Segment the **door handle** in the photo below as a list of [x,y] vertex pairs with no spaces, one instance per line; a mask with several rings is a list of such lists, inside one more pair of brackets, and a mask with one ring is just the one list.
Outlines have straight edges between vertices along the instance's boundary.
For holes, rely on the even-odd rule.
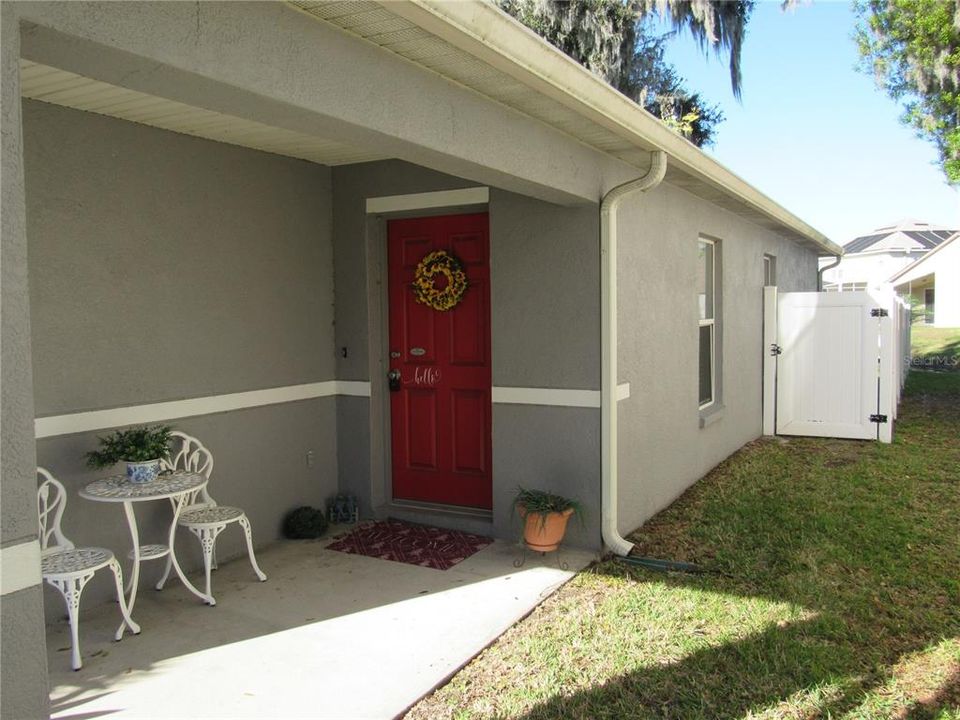
[[398,369],[392,369],[387,375],[389,390],[392,392],[398,392],[401,388],[401,371]]

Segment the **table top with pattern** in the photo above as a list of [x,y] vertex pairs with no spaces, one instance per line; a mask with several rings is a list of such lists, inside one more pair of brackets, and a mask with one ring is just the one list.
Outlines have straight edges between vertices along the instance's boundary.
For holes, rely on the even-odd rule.
[[200,489],[208,482],[204,474],[180,471],[176,471],[168,474],[161,474],[154,480],[143,483],[131,483],[125,475],[114,475],[91,483],[79,492],[80,496],[90,500],[105,502],[131,502],[153,500],[172,497]]

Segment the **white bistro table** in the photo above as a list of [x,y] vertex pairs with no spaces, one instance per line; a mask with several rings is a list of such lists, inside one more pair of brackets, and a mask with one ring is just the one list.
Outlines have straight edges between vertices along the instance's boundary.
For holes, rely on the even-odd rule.
[[[188,579],[182,570],[175,554],[174,545],[179,515],[191,494],[205,486],[209,480],[202,474],[180,471],[159,475],[155,480],[143,483],[131,483],[125,475],[111,476],[91,483],[78,493],[86,499],[98,502],[123,503],[133,545],[132,557],[133,563],[127,606],[131,616],[135,604],[139,581],[139,570],[141,561],[155,559],[169,555],[174,569],[188,590],[210,605],[215,605],[215,598],[200,591]],[[173,515],[170,526],[167,545],[140,545],[138,529],[133,503],[169,499],[173,507]],[[123,636],[125,623],[116,632],[117,641]]]

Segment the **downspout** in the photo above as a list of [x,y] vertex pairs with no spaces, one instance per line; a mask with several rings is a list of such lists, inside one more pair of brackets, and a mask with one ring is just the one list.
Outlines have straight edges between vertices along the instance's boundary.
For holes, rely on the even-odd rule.
[[820,292],[823,290],[823,273],[827,270],[831,269],[839,265],[842,259],[840,255],[836,255],[834,262],[823,267],[818,270],[817,285],[817,291]]
[[601,294],[601,518],[603,543],[617,555],[626,556],[634,546],[621,536],[618,529],[617,382],[618,378],[617,359],[618,342],[617,327],[618,317],[617,294],[617,211],[620,201],[630,193],[647,191],[657,186],[665,175],[667,159],[664,151],[654,151],[651,166],[646,175],[613,188],[603,196],[600,208]]

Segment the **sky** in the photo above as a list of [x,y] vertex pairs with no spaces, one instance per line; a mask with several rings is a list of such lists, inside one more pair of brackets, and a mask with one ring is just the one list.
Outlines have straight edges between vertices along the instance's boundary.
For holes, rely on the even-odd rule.
[[911,129],[899,122],[901,107],[875,86],[874,78],[855,69],[859,54],[852,38],[856,20],[848,2],[824,1],[799,5],[792,11],[781,11],[780,2],[759,1],[751,18],[742,54],[742,102],[738,103],[731,92],[727,58],[704,53],[686,32],[669,42],[666,57],[687,81],[687,86],[721,107],[727,119],[717,127],[715,146],[705,150],[735,173],[839,244],[906,217],[960,229],[960,192],[949,187],[936,163],[937,153],[932,143],[916,138]]

